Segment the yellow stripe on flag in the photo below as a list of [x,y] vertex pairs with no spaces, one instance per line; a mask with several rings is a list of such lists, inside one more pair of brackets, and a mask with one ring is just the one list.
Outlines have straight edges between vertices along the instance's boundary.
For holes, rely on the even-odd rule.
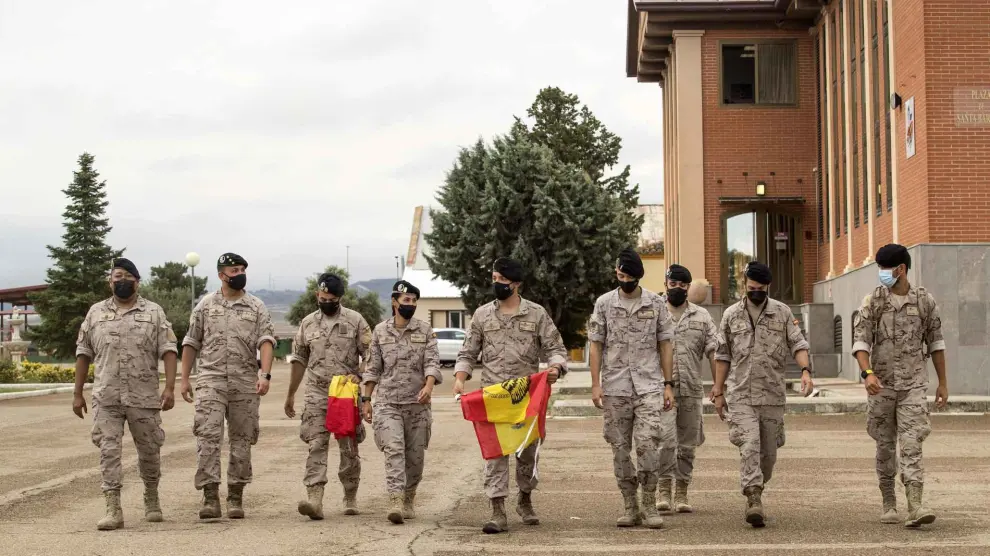
[[539,418],[535,416],[516,424],[501,423],[495,425],[496,432],[503,455],[509,455],[529,446],[539,439],[539,432],[533,423]]

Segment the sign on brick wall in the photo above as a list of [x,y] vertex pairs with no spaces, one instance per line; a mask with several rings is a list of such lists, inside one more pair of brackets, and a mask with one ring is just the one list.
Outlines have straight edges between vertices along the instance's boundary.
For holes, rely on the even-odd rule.
[[990,85],[982,87],[974,87],[956,88],[954,94],[954,113],[956,127],[983,127],[990,126]]

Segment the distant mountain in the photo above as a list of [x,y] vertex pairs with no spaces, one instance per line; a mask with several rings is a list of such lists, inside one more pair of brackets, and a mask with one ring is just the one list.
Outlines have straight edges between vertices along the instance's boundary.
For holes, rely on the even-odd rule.
[[351,286],[360,293],[373,292],[377,294],[383,307],[387,309],[390,306],[392,286],[396,283],[394,278],[380,278],[353,283]]
[[249,292],[262,300],[270,309],[280,307],[288,308],[305,292],[292,290],[272,291],[271,290],[252,290]]

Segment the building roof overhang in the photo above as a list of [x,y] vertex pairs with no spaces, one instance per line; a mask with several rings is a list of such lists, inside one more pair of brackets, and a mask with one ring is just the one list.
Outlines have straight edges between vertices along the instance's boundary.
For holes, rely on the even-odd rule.
[[662,86],[675,30],[742,29],[764,28],[771,29],[806,29],[812,26],[817,15],[828,0],[698,0],[690,1],[668,0],[628,0],[626,77],[635,77],[640,82],[658,83]]
[[0,289],[0,302],[17,306],[26,306],[32,304],[27,295],[33,292],[47,291],[48,285],[36,285],[34,286],[27,286],[4,289]]

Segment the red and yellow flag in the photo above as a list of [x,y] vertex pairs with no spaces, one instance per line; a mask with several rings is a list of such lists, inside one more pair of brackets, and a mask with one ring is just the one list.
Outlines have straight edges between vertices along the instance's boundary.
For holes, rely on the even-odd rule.
[[473,423],[484,459],[493,459],[520,452],[533,443],[545,437],[546,412],[550,394],[550,386],[547,380],[547,370],[530,376],[513,379],[465,394],[460,399],[463,414],[465,419]]
[[338,375],[333,377],[329,386],[326,419],[325,423],[328,431],[334,434],[334,438],[355,437],[360,421],[360,416],[358,408],[359,392],[359,385],[349,381],[346,376]]

